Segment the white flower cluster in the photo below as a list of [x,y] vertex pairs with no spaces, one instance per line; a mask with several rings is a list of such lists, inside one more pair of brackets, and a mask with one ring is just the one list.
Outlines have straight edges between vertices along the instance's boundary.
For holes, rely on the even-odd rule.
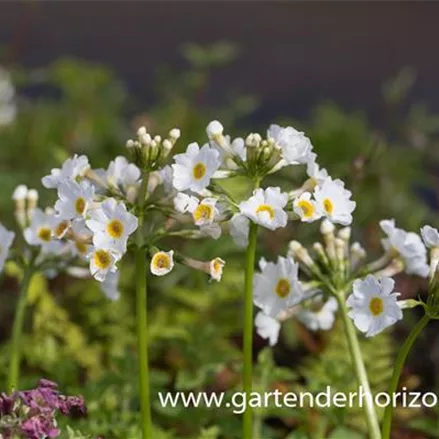
[[[310,222],[326,217],[337,223],[346,225],[352,223],[352,213],[357,205],[351,199],[351,192],[347,190],[341,180],[333,180],[324,169],[320,169],[310,139],[300,132],[291,127],[269,126],[265,140],[258,133],[250,133],[245,140],[241,138],[232,139],[223,133],[224,129],[219,121],[211,121],[206,128],[208,142],[201,147],[196,143],[190,144],[185,153],[176,155],[172,167],[166,170],[167,177],[172,183],[175,193],[174,204],[177,211],[192,214],[195,225],[199,226],[203,233],[217,239],[221,233],[220,224],[230,217],[229,229],[230,233],[237,245],[246,247],[250,221],[271,230],[286,227],[289,216],[295,215],[303,221]],[[302,164],[306,165],[309,178],[300,189],[287,193],[276,187],[261,188],[255,189],[249,199],[237,203],[217,185],[216,181],[229,177],[245,175],[259,181],[265,176],[286,167]],[[217,205],[215,198],[221,200]]]

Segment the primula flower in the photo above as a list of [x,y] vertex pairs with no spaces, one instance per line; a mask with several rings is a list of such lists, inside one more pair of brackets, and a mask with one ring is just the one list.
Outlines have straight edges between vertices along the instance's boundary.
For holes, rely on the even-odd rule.
[[263,311],[259,311],[255,318],[255,324],[258,335],[264,339],[268,339],[269,345],[272,346],[276,345],[278,341],[281,324],[278,320],[265,314]]
[[105,282],[106,278],[109,273],[115,273],[117,269],[116,263],[120,260],[121,256],[120,254],[111,249],[95,247],[92,247],[90,251],[87,255],[87,259],[89,260],[90,264],[90,271],[92,275],[96,280],[100,282]]
[[438,230],[428,225],[425,225],[421,230],[421,234],[424,244],[429,248],[439,248],[439,234]]
[[213,175],[220,165],[219,156],[219,152],[210,148],[208,144],[205,145],[200,149],[197,143],[191,143],[188,147],[186,153],[174,155],[175,162],[172,166],[173,170],[173,186],[179,191],[184,191],[189,189],[196,192],[200,192],[208,186]]
[[239,206],[241,213],[254,222],[271,230],[286,226],[288,217],[286,212],[282,209],[286,206],[288,199],[288,195],[281,192],[279,187],[270,187],[266,189],[256,189],[251,197],[247,201],[241,202]]
[[307,174],[312,181],[316,185],[322,185],[329,175],[326,169],[320,167],[316,161],[318,155],[314,153],[310,153],[309,157],[309,161],[307,163]]
[[11,246],[15,236],[15,233],[8,231],[0,222],[0,274],[3,269],[5,263],[8,256],[9,250]]
[[95,191],[93,186],[88,181],[82,181],[78,183],[75,181],[68,180],[61,183],[58,188],[58,199],[55,205],[55,209],[61,219],[68,220],[81,218],[85,218],[94,196]]
[[211,278],[219,282],[221,280],[225,263],[225,261],[218,257],[210,261],[210,274]]
[[310,192],[305,192],[294,200],[293,205],[294,212],[298,215],[303,222],[311,222],[319,219],[322,215],[320,208],[314,200],[312,200],[312,196]]
[[195,197],[184,193],[182,192],[178,192],[175,197],[173,201],[175,210],[180,213],[184,213],[193,211],[198,204],[199,202],[198,198]]
[[303,299],[303,289],[298,278],[298,273],[299,265],[291,258],[287,258],[279,257],[277,263],[268,262],[261,264],[262,272],[255,274],[254,281],[254,301],[255,305],[262,309],[264,313],[272,317],[276,317],[281,311],[296,305]]
[[107,248],[112,249],[122,254],[126,252],[128,237],[138,228],[138,220],[135,216],[128,212],[123,202],[117,202],[114,198],[109,198],[102,203],[100,207],[89,212],[90,219],[86,221],[87,226],[93,231],[93,242],[96,247],[101,248]]
[[292,127],[283,128],[278,125],[271,125],[267,132],[267,138],[273,139],[278,146],[282,149],[282,158],[289,164],[308,163],[312,149],[312,145],[309,138],[302,132],[298,131]]
[[161,251],[156,252],[151,259],[150,268],[151,273],[157,276],[163,276],[171,272],[174,266],[173,255],[175,251],[171,250],[169,252]]
[[403,317],[402,311],[398,303],[397,299],[400,294],[393,292],[395,281],[386,277],[379,280],[372,275],[368,275],[364,280],[357,279],[353,285],[353,292],[348,298],[346,303],[350,309],[349,315],[353,320],[356,327],[368,337],[374,336],[395,323]]
[[383,239],[382,242],[383,246],[387,251],[396,253],[403,260],[407,274],[413,274],[422,277],[427,277],[429,273],[429,267],[427,263],[427,252],[420,236],[415,233],[406,231],[402,229],[396,228],[394,220],[384,220],[380,222],[381,229],[387,234],[387,239]]
[[70,158],[66,160],[60,169],[52,169],[51,174],[42,178],[42,182],[43,186],[49,189],[58,188],[61,183],[71,179],[76,181],[84,176],[85,174],[90,168],[89,162],[87,157],[83,155],[79,156],[75,154],[73,158]]
[[238,213],[233,216],[230,221],[230,234],[236,245],[240,247],[245,247],[248,245],[249,223],[249,219],[245,215]]
[[[335,314],[338,308],[337,300],[333,297],[330,297],[326,302],[322,304],[321,297],[317,297],[312,300],[309,308],[302,307],[297,315],[297,319],[301,322],[308,328],[313,331],[323,330],[325,331],[330,329],[333,327],[335,320]],[[314,309],[317,305],[318,309]]]
[[196,204],[190,201],[186,210],[192,214],[195,225],[199,226],[201,231],[203,235],[211,236],[212,238],[217,239],[221,236],[221,227],[217,224],[213,222],[218,216],[220,212],[217,206],[217,200],[214,198],[205,198]]
[[127,159],[123,156],[118,156],[110,163],[105,175],[107,182],[111,185],[116,187],[121,188],[126,192],[131,188],[139,185],[140,183],[141,171],[135,164],[129,163]]
[[40,209],[36,209],[32,218],[30,226],[24,230],[24,238],[29,245],[36,246],[41,246],[43,251],[47,251],[50,252],[53,248],[53,244],[60,244],[57,242],[52,241],[52,237],[53,231],[57,223],[56,217],[54,215],[45,213]]
[[352,213],[356,207],[356,203],[350,200],[352,193],[344,188],[344,182],[338,179],[333,181],[331,177],[327,177],[321,186],[316,187],[314,194],[315,199],[322,213],[333,222],[344,225],[348,225],[352,223]]

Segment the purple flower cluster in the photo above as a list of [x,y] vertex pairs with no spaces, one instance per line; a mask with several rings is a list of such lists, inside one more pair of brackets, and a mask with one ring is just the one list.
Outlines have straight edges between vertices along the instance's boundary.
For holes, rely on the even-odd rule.
[[18,436],[23,438],[32,439],[54,438],[59,437],[61,431],[57,428],[56,415],[59,414],[74,418],[86,416],[86,409],[83,398],[79,396],[65,396],[59,392],[57,384],[48,380],[41,379],[37,388],[28,391],[14,392],[12,395],[0,394],[0,437],[6,439]]

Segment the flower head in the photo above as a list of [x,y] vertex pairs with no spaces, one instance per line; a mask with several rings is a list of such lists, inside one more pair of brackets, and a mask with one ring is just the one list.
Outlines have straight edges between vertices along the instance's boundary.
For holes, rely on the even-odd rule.
[[14,239],[15,235],[14,233],[9,231],[0,223],[0,272],[2,271],[5,263],[8,256],[9,250],[11,246]]
[[264,339],[268,339],[270,347],[276,345],[278,341],[281,324],[278,320],[265,314],[260,310],[255,317],[255,324],[258,335]]
[[298,215],[303,222],[311,222],[316,220],[320,218],[322,214],[321,213],[319,205],[311,198],[312,196],[310,192],[305,192],[294,200],[293,205],[294,212]]
[[282,155],[284,160],[289,164],[307,163],[309,160],[310,154],[312,150],[312,145],[308,137],[307,138],[303,132],[298,131],[292,127],[288,127],[284,128],[277,125],[271,125],[267,132],[267,137],[273,139],[276,144],[282,149]]
[[420,236],[415,233],[406,231],[402,229],[396,228],[394,220],[384,220],[380,222],[381,229],[386,233],[387,238],[382,240],[383,245],[386,250],[393,252],[400,256],[404,263],[406,272],[409,274],[413,274],[422,277],[427,277],[429,272],[429,267],[427,263],[427,252]]
[[219,282],[221,280],[225,263],[225,261],[218,257],[210,261],[209,267],[210,265],[210,274],[211,278]]
[[67,180],[77,180],[83,177],[90,168],[89,162],[87,157],[83,155],[82,156],[74,155],[74,157],[66,160],[60,169],[52,169],[51,174],[42,178],[42,182],[43,186],[49,189],[58,188],[61,183]]
[[316,297],[312,300],[309,308],[302,307],[300,311],[297,315],[297,319],[301,322],[308,328],[313,331],[324,330],[330,330],[334,324],[335,318],[335,313],[338,308],[338,303],[334,297],[330,297],[326,302],[322,303],[321,297]]
[[399,293],[393,292],[394,286],[394,280],[386,277],[379,280],[372,275],[368,275],[364,280],[357,279],[353,285],[353,292],[348,298],[346,303],[350,309],[349,315],[353,320],[356,327],[368,337],[373,336],[381,332],[386,328],[392,325],[402,318],[402,312],[397,300]]
[[208,186],[213,175],[220,165],[219,156],[219,152],[211,148],[206,144],[200,149],[197,143],[191,143],[188,147],[186,153],[176,155],[174,158],[176,163],[172,165],[173,171],[173,185],[178,191],[191,190],[197,192],[201,191]]
[[322,185],[329,175],[326,169],[320,167],[316,161],[318,155],[314,153],[310,153],[309,157],[309,161],[307,163],[307,174],[312,181],[313,181],[315,185]]
[[262,265],[262,272],[255,275],[254,282],[254,301],[255,305],[262,309],[264,313],[272,317],[276,317],[281,311],[296,305],[303,299],[303,289],[298,278],[298,273],[299,265],[291,258],[287,258],[279,257],[277,263],[268,262]]
[[169,252],[161,251],[156,252],[152,257],[150,267],[151,273],[157,276],[163,276],[171,272],[174,266],[174,262],[173,257],[174,251],[170,250]]
[[270,187],[266,189],[256,189],[251,197],[247,201],[241,202],[239,206],[241,213],[251,220],[255,223],[263,226],[271,230],[286,226],[288,217],[285,211],[283,210],[287,203],[288,199],[288,195],[281,192],[279,187]]
[[94,187],[86,181],[82,181],[79,183],[73,180],[66,180],[59,185],[58,190],[58,199],[55,205],[55,209],[61,219],[68,220],[77,219],[86,217],[89,208],[93,200],[94,194]]
[[127,159],[123,156],[118,156],[110,163],[105,175],[107,182],[113,186],[121,188],[125,191],[132,187],[136,187],[140,183],[141,171],[135,164],[129,163]]
[[94,245],[99,248],[110,248],[122,254],[126,252],[128,237],[138,228],[138,221],[136,217],[127,211],[125,204],[122,202],[117,202],[114,198],[109,198],[103,202],[99,208],[90,211],[90,218],[86,222],[87,226],[94,232],[93,241]]
[[87,255],[90,265],[90,271],[93,277],[100,282],[104,282],[106,278],[109,273],[114,273],[118,270],[116,264],[120,259],[121,255],[113,250],[104,248],[92,247]]
[[327,177],[321,186],[316,187],[314,194],[317,204],[324,215],[333,222],[345,225],[351,224],[352,220],[352,213],[355,209],[356,203],[350,200],[352,193],[344,188],[344,183],[338,179],[333,181],[331,177]]
[[50,248],[53,243],[52,239],[53,231],[57,221],[54,215],[45,213],[39,209],[36,209],[32,218],[30,226],[24,230],[24,237],[26,241],[29,245],[36,246],[41,246],[43,250],[50,250]]

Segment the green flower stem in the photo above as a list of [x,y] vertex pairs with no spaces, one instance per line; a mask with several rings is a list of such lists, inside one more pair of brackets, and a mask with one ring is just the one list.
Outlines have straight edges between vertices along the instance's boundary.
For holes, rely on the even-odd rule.
[[255,259],[258,226],[251,222],[249,232],[249,240],[246,255],[245,282],[245,295],[244,330],[243,351],[244,355],[243,376],[243,388],[246,395],[246,407],[243,416],[243,439],[252,439],[252,408],[247,405],[250,398],[252,390],[252,369],[253,357],[252,353],[253,347],[253,283]]
[[[371,391],[365,366],[362,356],[358,340],[356,331],[350,318],[348,315],[348,311],[345,300],[344,294],[340,293],[337,296],[344,325],[349,349],[358,383],[362,388],[365,394],[372,394]],[[381,436],[379,424],[373,402],[372,398],[365,398],[364,410],[370,439],[380,439]]]
[[27,301],[27,297],[29,286],[33,273],[32,267],[28,266],[25,270],[21,284],[18,302],[14,319],[12,332],[11,351],[8,378],[8,390],[11,391],[18,389],[19,383],[21,356],[21,338]]
[[[430,320],[429,314],[425,314],[414,327],[402,346],[397,356],[392,375],[388,391],[388,395],[393,395],[397,390],[398,385],[403,367],[410,351],[417,338]],[[386,408],[384,414],[382,428],[382,439],[390,439],[392,422],[393,408],[390,403]]]
[[149,373],[148,350],[147,301],[147,274],[146,251],[143,247],[144,206],[148,180],[148,174],[143,175],[143,182],[138,197],[138,216],[137,245],[135,258],[136,260],[136,301],[137,323],[137,334],[139,366],[139,375],[141,415],[142,426],[141,427],[143,439],[152,439],[152,426],[150,404],[150,392]]

